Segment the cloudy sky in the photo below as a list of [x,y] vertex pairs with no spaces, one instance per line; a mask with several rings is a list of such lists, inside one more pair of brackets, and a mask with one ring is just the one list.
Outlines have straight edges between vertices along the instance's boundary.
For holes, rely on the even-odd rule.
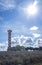
[[10,29],[12,30],[12,38],[15,36],[19,36],[17,35],[21,36],[22,35],[31,37],[36,38],[42,38],[42,0],[0,0],[0,43],[2,43],[6,41],[7,41],[7,30]]

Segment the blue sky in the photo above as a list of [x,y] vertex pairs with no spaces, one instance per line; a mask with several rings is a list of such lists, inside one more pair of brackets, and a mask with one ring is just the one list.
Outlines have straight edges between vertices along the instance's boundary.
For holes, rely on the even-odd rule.
[[[12,37],[16,36],[21,35],[29,36],[35,38],[42,38],[42,0],[0,0],[0,43],[2,43],[6,41],[7,41],[7,30],[10,29],[12,30]],[[31,16],[30,14],[30,17],[27,11],[26,12],[26,7],[29,6],[29,5],[35,3],[33,2],[37,1],[37,13],[36,14]],[[24,9],[25,9],[25,10],[24,11]]]

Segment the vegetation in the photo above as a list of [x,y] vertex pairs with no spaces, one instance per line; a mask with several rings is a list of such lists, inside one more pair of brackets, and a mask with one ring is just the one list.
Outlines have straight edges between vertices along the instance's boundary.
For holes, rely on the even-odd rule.
[[42,47],[36,48],[31,47],[27,47],[25,48],[24,46],[20,46],[18,45],[16,46],[8,49],[8,51],[12,50],[10,51],[23,51],[34,50],[40,50],[41,52],[42,48]]
[[[14,46],[13,48],[10,48],[12,49],[6,52],[4,51],[5,52],[0,52],[0,65],[42,65],[42,51],[37,50],[31,51],[27,51],[23,48],[25,47],[23,47],[20,48],[18,45],[17,50],[18,51],[14,50]],[[23,49],[22,51],[21,48]],[[12,50],[13,50],[13,51],[12,52]]]

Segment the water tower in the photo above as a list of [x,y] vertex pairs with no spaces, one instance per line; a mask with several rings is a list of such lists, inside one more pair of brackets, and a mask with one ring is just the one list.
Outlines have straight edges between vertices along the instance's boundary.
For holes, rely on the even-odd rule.
[[12,30],[8,30],[8,49],[12,48],[11,47],[11,34]]

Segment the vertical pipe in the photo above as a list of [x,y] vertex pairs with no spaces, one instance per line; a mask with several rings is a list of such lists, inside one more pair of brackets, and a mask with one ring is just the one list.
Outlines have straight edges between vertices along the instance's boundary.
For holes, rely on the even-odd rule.
[[12,30],[8,30],[8,49],[12,48],[11,47],[11,34]]

